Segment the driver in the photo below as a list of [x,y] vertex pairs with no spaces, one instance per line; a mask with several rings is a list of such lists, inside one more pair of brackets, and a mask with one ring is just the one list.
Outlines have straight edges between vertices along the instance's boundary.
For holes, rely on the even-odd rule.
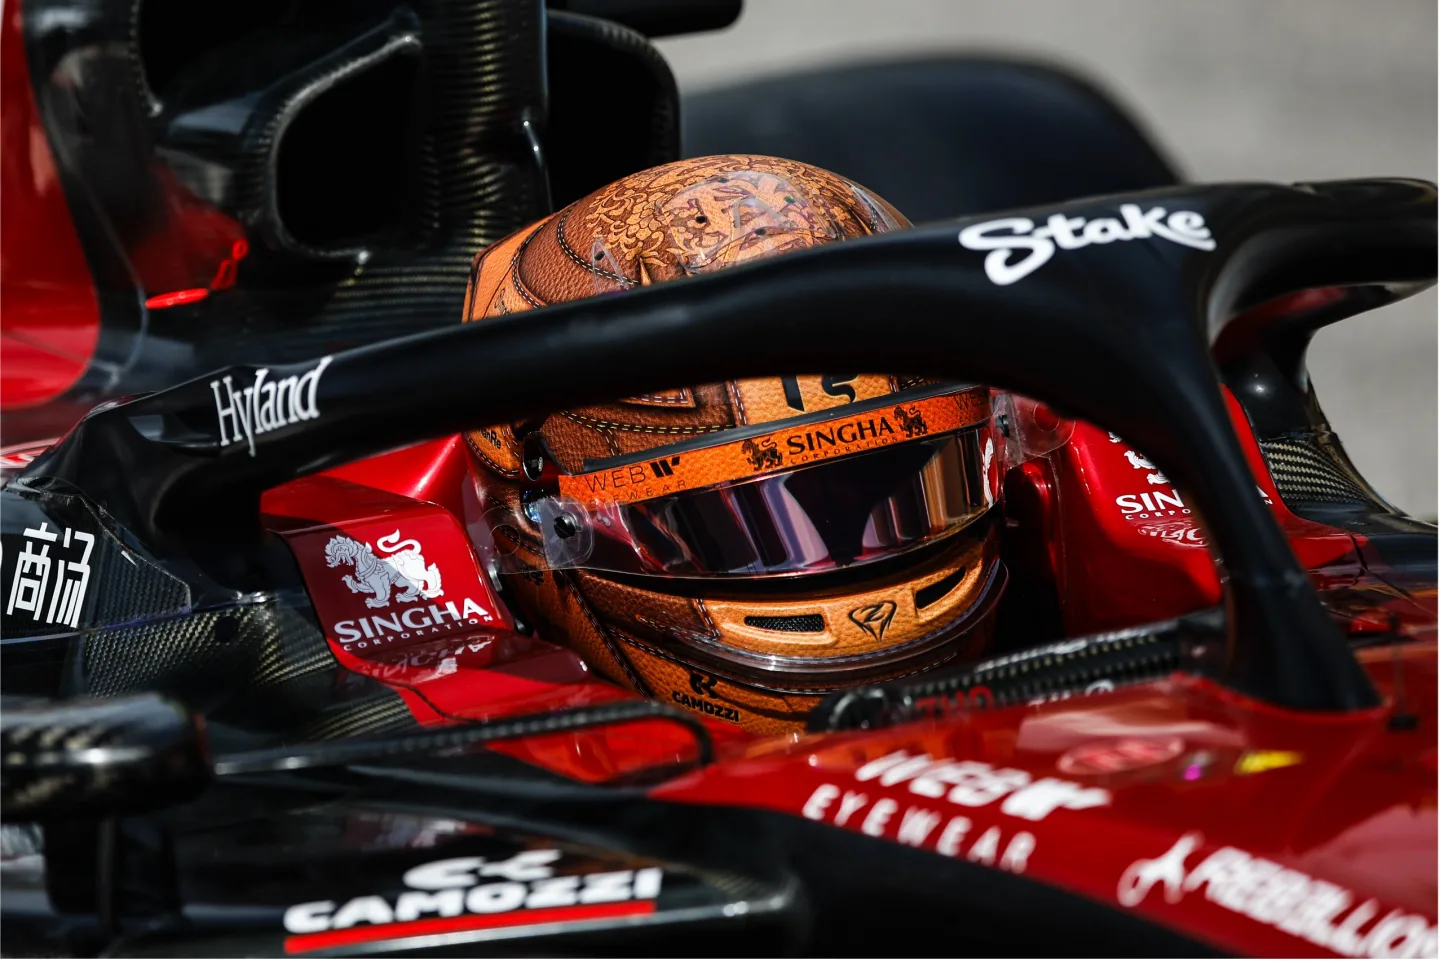
[[[677,387],[470,432],[467,438],[484,519],[478,535],[512,607],[549,639],[565,642],[605,677],[641,693],[769,735],[802,730],[806,714],[824,695],[841,688],[913,675],[980,652],[989,641],[1004,574],[998,556],[995,449],[987,388],[874,372],[822,373]],[[466,299],[466,322],[718,270],[748,261],[909,226],[903,215],[857,184],[807,164],[765,157],[719,156],[675,162],[627,177],[483,251],[476,259]]]

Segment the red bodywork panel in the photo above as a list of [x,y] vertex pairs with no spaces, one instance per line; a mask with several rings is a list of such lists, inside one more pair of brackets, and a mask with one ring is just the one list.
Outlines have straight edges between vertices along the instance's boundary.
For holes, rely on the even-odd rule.
[[20,3],[9,3],[0,17],[0,70],[4,73],[0,120],[4,150],[0,152],[0,238],[0,302],[4,302],[4,324],[0,331],[0,364],[5,371],[0,380],[0,409],[37,405],[60,395],[85,372],[99,337],[99,307],[88,267],[76,233],[44,127],[40,121],[27,73]]
[[[1374,586],[1385,607],[1340,617],[1353,631],[1396,625],[1409,641],[1359,652],[1387,706],[1338,718],[1282,711],[1185,675],[1082,698],[950,715],[877,731],[762,740],[708,717],[719,762],[654,788],[651,796],[673,802],[758,807],[1013,872],[1137,914],[1227,951],[1248,955],[1434,955],[1436,903],[1436,691],[1435,596],[1402,596],[1368,572],[1364,538],[1298,518],[1283,506],[1237,403],[1231,410],[1263,495],[1321,589]],[[477,514],[462,440],[452,436],[286,485],[268,493],[263,508],[296,555],[332,648],[343,665],[396,688],[423,724],[504,717],[636,697],[591,674],[578,656],[545,640],[519,635],[486,576],[463,523]],[[1056,583],[1070,635],[1158,620],[1219,602],[1221,587],[1202,532],[1178,493],[1123,442],[1082,423],[1064,449],[1012,471],[1006,488],[1008,513],[1043,545],[1034,559]],[[695,758],[692,736],[675,724],[646,721],[498,744],[495,749],[567,776],[595,783]],[[325,550],[337,536],[370,546],[377,555],[415,549],[413,580],[423,582],[432,563],[444,594],[403,600],[396,585],[384,584],[387,604],[371,606],[380,589],[346,584],[358,568],[344,557],[332,567]],[[470,598],[495,620],[437,617],[437,607]],[[446,621],[439,633],[386,632],[410,610],[410,623]],[[1391,724],[1398,712],[1414,723]]]
[[[282,535],[295,555],[331,649],[342,666],[387,684],[398,692],[421,724],[443,724],[463,720],[489,720],[636,698],[593,674],[585,663],[569,649],[515,632],[513,619],[494,592],[461,521],[467,476],[463,441],[456,437],[415,446],[268,491],[263,504],[268,526]],[[661,764],[687,764],[696,759],[694,736],[669,721],[646,721],[496,745],[496,749],[587,782],[606,781]],[[411,577],[427,589],[413,598],[389,578],[381,558],[397,558]],[[717,744],[743,741],[747,737],[727,724],[710,722]],[[355,549],[375,560],[355,563]]]
[[[1026,708],[974,713],[872,733],[818,737],[705,769],[655,791],[657,798],[697,803],[760,806],[1017,873],[1130,910],[1225,950],[1244,955],[1430,956],[1436,944],[1435,644],[1414,642],[1398,652],[1378,651],[1382,688],[1397,665],[1405,671],[1420,724],[1410,731],[1390,731],[1385,709],[1338,719],[1273,711],[1200,681],[1184,678]],[[1113,759],[1109,773],[1071,774],[1075,754],[1093,757],[1097,744],[1128,750],[1133,768]]]

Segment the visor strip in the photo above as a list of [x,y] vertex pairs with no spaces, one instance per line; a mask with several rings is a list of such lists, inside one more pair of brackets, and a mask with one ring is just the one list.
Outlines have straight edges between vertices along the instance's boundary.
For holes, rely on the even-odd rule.
[[789,426],[744,439],[578,475],[560,475],[559,494],[590,507],[633,503],[740,480],[780,473],[838,458],[974,427],[988,421],[991,411],[988,390],[980,387],[954,393],[914,400],[810,424]]

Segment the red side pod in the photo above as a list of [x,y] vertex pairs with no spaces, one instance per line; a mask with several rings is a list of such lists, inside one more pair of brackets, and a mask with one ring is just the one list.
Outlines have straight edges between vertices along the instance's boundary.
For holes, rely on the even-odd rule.
[[1428,957],[1435,953],[1435,648],[1432,640],[1365,654],[1409,671],[1426,695],[1410,698],[1414,728],[1394,731],[1385,709],[1343,715],[1307,714],[1269,707],[1199,679],[1180,677],[1070,700],[969,712],[891,728],[765,745],[659,786],[651,796],[671,802],[762,808],[1057,887],[1243,956]]
[[[303,478],[267,492],[262,503],[267,527],[283,536],[297,561],[329,647],[343,668],[378,680],[400,693],[417,722],[430,724],[496,719],[634,699],[634,695],[601,679],[571,650],[515,631],[513,619],[491,586],[464,528],[446,505],[460,502],[460,484],[466,483],[464,444],[452,436],[353,464],[329,474]],[[697,751],[693,733],[669,721],[647,720],[491,744],[490,748],[581,781],[603,782],[648,768],[689,763]],[[748,742],[750,736],[726,723],[712,722],[712,736],[720,749]]]
[[[1114,629],[1172,617],[1220,602],[1220,583],[1202,525],[1181,492],[1141,453],[1119,437],[1079,421],[1070,441],[1044,461],[1028,464],[1010,480],[1006,497],[1027,509],[1026,522],[1037,528],[1031,539],[1044,538],[1046,557],[1030,561],[1051,566],[1069,635]],[[1286,508],[1273,483],[1239,403],[1226,391],[1231,416],[1256,482],[1255,495],[1270,506],[1300,562],[1320,588],[1354,585],[1366,575],[1353,534],[1300,518]]]
[[99,332],[99,306],[88,267],[73,224],[44,127],[40,121],[30,83],[23,39],[22,3],[11,1],[0,18],[0,144],[0,255],[0,369],[0,409],[35,406],[60,395],[83,375],[96,348]]

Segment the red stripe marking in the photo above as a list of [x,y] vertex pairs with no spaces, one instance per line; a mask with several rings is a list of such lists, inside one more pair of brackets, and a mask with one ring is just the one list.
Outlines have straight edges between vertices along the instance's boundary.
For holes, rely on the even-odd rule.
[[449,918],[435,918],[406,922],[358,927],[348,929],[287,937],[283,947],[287,954],[296,954],[383,940],[486,929],[653,914],[655,909],[655,901],[632,901],[613,903],[524,910],[493,915],[467,915]]
[[161,309],[191,303],[206,298],[211,291],[207,288],[193,288],[152,296],[146,300],[145,306],[150,309]]

